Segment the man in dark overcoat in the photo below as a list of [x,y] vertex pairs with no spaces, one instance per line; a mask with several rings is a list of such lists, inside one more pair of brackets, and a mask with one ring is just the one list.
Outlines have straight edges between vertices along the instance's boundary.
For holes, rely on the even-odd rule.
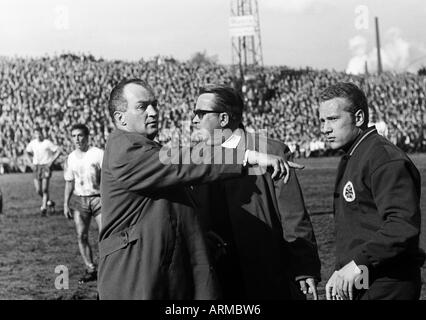
[[[200,186],[196,188],[201,208],[199,213],[208,232],[208,238],[216,258],[215,264],[224,298],[253,299],[304,299],[309,291],[317,300],[317,283],[320,279],[320,263],[314,231],[305,205],[301,188],[294,170],[290,170],[290,177],[287,183],[282,180],[273,180],[269,172],[262,172],[256,167],[254,174]],[[287,157],[290,151],[285,144],[262,135],[247,133],[242,125],[243,101],[238,93],[233,88],[222,85],[208,85],[201,89],[196,105],[193,123],[200,132],[200,136],[209,144],[221,144],[225,147],[232,148],[242,143],[250,150]]]
[[[219,297],[216,287],[214,272],[210,262],[203,234],[198,218],[194,213],[194,202],[189,192],[189,185],[209,182],[247,174],[247,166],[256,164],[273,167],[275,177],[281,178],[287,165],[282,158],[265,155],[237,148],[206,148],[196,151],[188,149],[170,150],[153,141],[158,131],[158,118],[157,101],[151,87],[142,80],[133,79],[120,82],[112,91],[109,100],[109,112],[114,121],[116,128],[108,138],[103,161],[101,179],[102,223],[99,248],[100,252],[98,284],[99,299],[214,299]],[[231,163],[216,163],[214,160],[217,153],[224,154],[226,159],[232,159]]]

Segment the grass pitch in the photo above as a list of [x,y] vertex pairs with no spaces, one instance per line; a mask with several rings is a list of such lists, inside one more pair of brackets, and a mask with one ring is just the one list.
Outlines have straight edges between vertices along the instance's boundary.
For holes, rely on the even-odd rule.
[[[34,190],[31,174],[14,174],[0,176],[0,187],[3,193],[4,204],[3,213],[0,217],[0,299],[96,299],[96,283],[79,285],[78,280],[85,270],[79,253],[73,221],[66,220],[62,214],[64,183],[62,172],[54,172],[51,182],[51,198],[56,202],[57,214],[42,218],[39,214],[40,200]],[[334,262],[334,227],[333,218],[330,213],[332,209],[332,196],[338,158],[317,158],[313,159],[298,159],[297,162],[305,165],[305,169],[298,173],[304,193],[305,201],[309,210],[317,239],[322,267],[322,281],[319,286],[320,296],[324,300],[324,287],[331,273]],[[423,217],[421,240],[421,247],[426,249],[426,155],[413,155],[412,158],[422,174],[422,194],[421,205]],[[69,288],[60,290],[55,288],[55,279],[60,275],[54,271],[57,266],[66,266],[69,273]],[[98,232],[93,220],[90,232],[90,239],[96,257]],[[422,299],[426,300],[426,283],[422,289]],[[426,281],[426,267],[422,271],[423,281]]]

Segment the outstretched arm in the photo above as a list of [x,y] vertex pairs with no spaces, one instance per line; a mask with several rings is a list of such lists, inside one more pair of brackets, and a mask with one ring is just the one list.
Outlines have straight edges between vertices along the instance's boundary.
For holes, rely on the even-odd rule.
[[222,179],[237,177],[245,173],[243,162],[245,158],[248,165],[263,165],[274,168],[274,176],[282,177],[285,171],[284,159],[277,156],[269,155],[265,157],[251,151],[247,153],[245,149],[241,148],[232,149],[219,146],[208,146],[201,144],[194,148],[164,148],[152,142],[146,141],[131,141],[125,137],[115,137],[119,139],[114,143],[114,152],[110,152],[107,166],[111,171],[112,176],[127,189],[133,191],[144,191],[153,192],[154,190],[191,184],[200,184]]

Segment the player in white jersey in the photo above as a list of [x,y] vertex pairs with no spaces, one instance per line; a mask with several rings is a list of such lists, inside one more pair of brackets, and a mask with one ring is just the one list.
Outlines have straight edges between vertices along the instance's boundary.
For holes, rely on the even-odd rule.
[[32,156],[32,160],[34,176],[34,184],[36,191],[42,198],[41,212],[42,216],[46,216],[47,207],[54,208],[54,202],[49,199],[49,185],[51,174],[51,166],[61,153],[59,147],[54,144],[49,140],[45,138],[41,129],[42,128],[37,127],[34,132],[35,134],[35,139],[30,142],[26,148],[26,157]]
[[[93,216],[100,231],[101,227],[100,177],[103,154],[103,150],[96,147],[89,146],[89,129],[83,124],[75,124],[71,130],[72,138],[76,148],[67,158],[65,166],[64,177],[66,182],[64,196],[64,215],[69,219],[74,219],[78,238],[79,249],[86,267],[86,272],[79,282],[84,283],[97,280],[97,273],[93,258],[91,247],[89,243],[89,229],[92,215]],[[74,196],[70,202],[72,193]]]

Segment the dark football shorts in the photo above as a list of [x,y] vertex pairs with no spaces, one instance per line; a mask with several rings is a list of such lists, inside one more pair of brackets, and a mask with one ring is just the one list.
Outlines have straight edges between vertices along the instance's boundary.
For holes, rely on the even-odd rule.
[[49,179],[51,176],[51,170],[49,166],[47,165],[37,165],[35,166],[34,175],[34,179],[40,180],[45,179]]
[[101,200],[100,195],[90,196],[76,196],[74,195],[71,200],[70,206],[72,210],[76,210],[76,211],[80,212],[81,215],[86,216],[91,216],[95,217],[101,213]]

